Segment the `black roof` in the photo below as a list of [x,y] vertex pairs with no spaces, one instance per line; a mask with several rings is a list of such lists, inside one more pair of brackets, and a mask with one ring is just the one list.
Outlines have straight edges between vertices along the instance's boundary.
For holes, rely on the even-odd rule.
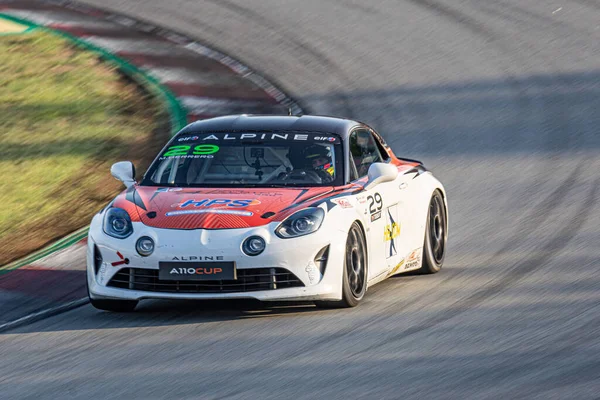
[[337,134],[345,139],[349,130],[354,127],[361,124],[356,121],[340,118],[321,116],[306,115],[300,116],[282,116],[276,115],[270,116],[260,115],[233,115],[214,118],[193,122],[182,129],[179,133],[213,132],[258,131],[262,132],[269,131],[286,131],[319,132]]

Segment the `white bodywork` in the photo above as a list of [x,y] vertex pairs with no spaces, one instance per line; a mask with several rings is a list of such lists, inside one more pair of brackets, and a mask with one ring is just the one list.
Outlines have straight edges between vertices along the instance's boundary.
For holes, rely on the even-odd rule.
[[[441,184],[431,173],[421,169],[417,172],[411,172],[401,172],[395,180],[377,184],[357,194],[324,200],[320,205],[327,213],[319,230],[309,235],[288,239],[279,238],[274,232],[280,222],[275,222],[259,227],[239,229],[207,230],[203,229],[189,230],[161,229],[147,226],[140,222],[133,222],[133,234],[125,239],[117,239],[104,234],[102,226],[103,213],[97,214],[92,220],[88,240],[87,263],[87,277],[90,297],[94,299],[112,299],[135,300],[151,298],[160,299],[198,299],[253,298],[264,301],[283,300],[340,300],[342,295],[342,281],[347,234],[353,221],[359,221],[366,235],[368,260],[368,287],[392,275],[421,268],[425,227],[429,203],[433,192],[439,189],[446,200],[445,192]],[[188,256],[219,257],[224,261],[234,261],[237,269],[281,267],[287,269],[303,282],[303,287],[229,293],[171,293],[142,291],[106,286],[111,278],[122,268],[137,268],[158,270],[160,262]],[[259,235],[267,241],[265,251],[257,256],[246,256],[241,249],[242,241],[251,235]],[[157,244],[154,253],[146,258],[138,255],[135,249],[136,240],[142,236],[150,236]],[[314,261],[316,254],[327,245],[330,245],[326,267],[323,274]],[[94,273],[94,246],[98,247],[103,260],[98,272]],[[129,263],[116,266],[110,264],[128,258]]]

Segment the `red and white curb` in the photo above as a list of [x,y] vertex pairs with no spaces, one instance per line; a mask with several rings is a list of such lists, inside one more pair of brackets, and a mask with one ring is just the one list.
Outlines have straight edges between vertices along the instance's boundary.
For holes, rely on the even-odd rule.
[[188,109],[188,120],[237,113],[262,114],[287,114],[288,108],[295,114],[301,113],[300,107],[280,90],[246,66],[227,56],[211,49],[184,35],[120,15],[95,9],[66,1],[25,1],[6,3],[3,13],[32,21],[41,25],[67,32],[122,58],[138,67],[170,89]]

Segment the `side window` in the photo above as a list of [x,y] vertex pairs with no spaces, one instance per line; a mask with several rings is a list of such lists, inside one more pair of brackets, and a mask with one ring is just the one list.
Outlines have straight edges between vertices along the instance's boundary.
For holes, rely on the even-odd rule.
[[374,138],[374,139],[379,150],[383,160],[386,162],[391,158],[385,149],[381,141],[377,139],[377,137]]
[[377,162],[383,162],[383,158],[375,140],[371,133],[368,130],[360,129],[352,132],[349,138],[349,143],[350,153],[358,174],[358,178],[360,178],[367,175],[370,164]]

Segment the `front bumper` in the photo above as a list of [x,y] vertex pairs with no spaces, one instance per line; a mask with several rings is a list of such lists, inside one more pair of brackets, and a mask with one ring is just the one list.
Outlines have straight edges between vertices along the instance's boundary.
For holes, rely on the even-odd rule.
[[[341,299],[342,270],[346,236],[342,231],[321,229],[315,233],[294,239],[281,239],[273,233],[277,223],[255,228],[219,230],[178,230],[153,228],[134,222],[134,232],[128,239],[117,239],[107,236],[102,230],[99,216],[92,221],[88,239],[87,258],[87,276],[90,297],[94,299],[117,299],[130,300],[153,299],[231,299],[250,298],[265,301],[294,300],[337,300]],[[186,261],[194,258],[205,260],[234,261],[238,271],[260,268],[284,269],[295,275],[301,283],[300,287],[274,288],[263,290],[198,293],[166,291],[137,290],[135,285],[129,288],[115,287],[111,281],[117,273],[125,268],[134,268],[138,271],[158,271],[160,261]],[[264,253],[253,257],[245,255],[241,249],[242,240],[254,234],[264,238],[267,244]],[[141,257],[135,250],[135,241],[142,236],[150,236],[155,242],[155,251],[150,257]],[[315,257],[325,246],[329,247],[325,266],[314,261]],[[101,262],[95,261],[95,254],[101,256]]]

